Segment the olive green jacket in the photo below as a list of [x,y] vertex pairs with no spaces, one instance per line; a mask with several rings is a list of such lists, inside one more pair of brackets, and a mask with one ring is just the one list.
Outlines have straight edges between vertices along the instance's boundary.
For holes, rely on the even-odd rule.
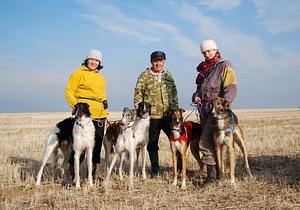
[[161,74],[161,78],[160,78],[148,68],[140,74],[137,81],[135,89],[134,100],[134,105],[137,109],[138,104],[143,101],[147,102],[151,104],[151,110],[150,117],[153,119],[160,119],[164,116],[170,115],[172,110],[178,108],[178,102],[177,91],[174,80],[171,73],[167,70],[163,70]]

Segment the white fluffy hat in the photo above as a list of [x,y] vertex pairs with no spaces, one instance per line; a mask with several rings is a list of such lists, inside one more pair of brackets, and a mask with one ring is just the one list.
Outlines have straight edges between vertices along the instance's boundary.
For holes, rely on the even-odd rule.
[[210,39],[206,39],[208,40],[204,40],[201,44],[200,46],[201,52],[203,52],[209,50],[218,50],[218,48],[214,40]]
[[86,59],[88,59],[93,58],[99,60],[102,64],[102,54],[99,50],[93,49],[92,50],[91,49],[87,55],[86,54]]

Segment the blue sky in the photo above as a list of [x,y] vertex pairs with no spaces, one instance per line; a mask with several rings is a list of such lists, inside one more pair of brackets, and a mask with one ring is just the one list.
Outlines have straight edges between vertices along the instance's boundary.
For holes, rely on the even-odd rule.
[[167,57],[166,68],[172,71],[177,86],[180,106],[189,110],[191,97],[195,89],[196,66],[203,59],[198,46],[203,39],[211,38],[216,41],[223,58],[231,61],[238,79],[238,95],[232,107],[237,108],[294,108],[300,106],[299,82],[300,74],[300,58],[300,0],[193,0],[189,1],[169,0],[135,1],[99,0],[0,0],[0,24],[1,28],[0,41],[0,112],[32,112],[71,111],[65,100],[65,86],[71,73],[81,64],[88,51],[93,48],[101,50],[103,54],[103,73],[107,80],[107,91],[110,109],[114,111],[133,106],[133,96],[135,84],[138,76],[149,64],[149,56],[153,50],[165,50]]

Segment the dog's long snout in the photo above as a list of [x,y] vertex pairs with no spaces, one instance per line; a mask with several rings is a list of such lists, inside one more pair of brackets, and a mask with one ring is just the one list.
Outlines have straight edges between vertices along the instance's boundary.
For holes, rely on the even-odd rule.
[[122,121],[119,122],[119,123],[121,127],[125,127],[125,123]]
[[217,116],[216,110],[214,106],[211,112],[212,116],[215,117]]

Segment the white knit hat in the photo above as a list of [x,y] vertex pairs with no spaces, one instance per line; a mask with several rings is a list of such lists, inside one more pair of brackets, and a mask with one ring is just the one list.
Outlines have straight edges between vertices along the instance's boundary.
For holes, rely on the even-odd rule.
[[214,40],[210,39],[206,39],[208,40],[204,40],[201,44],[200,47],[202,54],[204,51],[211,50],[218,50],[218,48]]
[[93,58],[99,60],[102,64],[102,54],[99,50],[93,49],[92,50],[91,49],[87,55],[86,54],[86,59],[88,59]]

